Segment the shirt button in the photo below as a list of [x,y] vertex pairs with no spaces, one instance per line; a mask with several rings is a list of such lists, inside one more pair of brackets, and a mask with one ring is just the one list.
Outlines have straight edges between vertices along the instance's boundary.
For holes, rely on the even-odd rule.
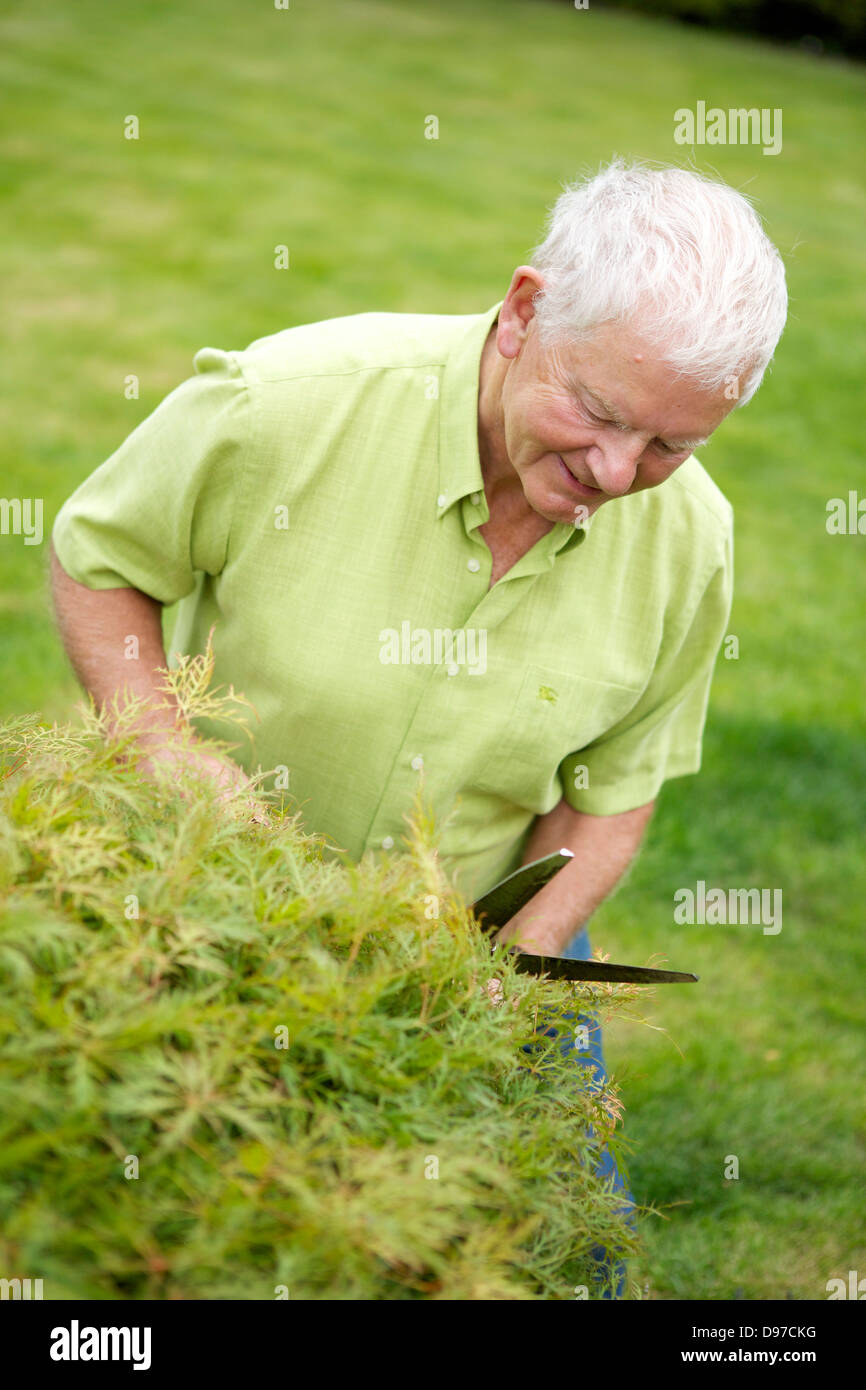
[[474,573],[480,571],[480,562],[474,558],[467,561],[467,566],[468,570]]
[[388,850],[392,849],[394,845],[394,841],[393,837],[389,835],[383,838],[382,843],[382,848]]
[[442,507],[446,505],[447,499],[447,495],[443,493],[438,496],[437,501],[437,506]]
[[473,505],[478,506],[480,502],[480,495],[477,491],[471,494],[470,499]]
[[411,768],[417,771],[423,768],[423,757],[419,755],[416,756],[411,759]]

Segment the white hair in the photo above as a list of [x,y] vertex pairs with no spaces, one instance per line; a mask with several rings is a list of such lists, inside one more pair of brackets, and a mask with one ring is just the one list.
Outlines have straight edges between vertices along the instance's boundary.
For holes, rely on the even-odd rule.
[[783,330],[787,312],[784,264],[747,198],[730,187],[679,167],[651,168],[644,164],[615,159],[596,175],[568,185],[551,211],[546,238],[532,253],[531,263],[543,276],[545,287],[534,296],[539,337],[543,346],[587,341],[603,322],[629,323],[682,375],[711,390],[736,380],[740,406],[756,392]]

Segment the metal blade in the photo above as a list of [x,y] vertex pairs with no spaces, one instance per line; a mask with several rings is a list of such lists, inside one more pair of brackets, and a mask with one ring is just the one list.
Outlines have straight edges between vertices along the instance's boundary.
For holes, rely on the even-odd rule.
[[562,849],[519,868],[498,883],[472,905],[472,911],[477,918],[483,914],[485,920],[480,922],[481,930],[488,931],[503,926],[573,857],[573,853],[566,849]]
[[548,975],[551,979],[573,981],[618,982],[642,984],[673,983],[696,983],[699,977],[693,974],[673,971],[596,961],[537,955],[505,946],[518,971],[535,975]]

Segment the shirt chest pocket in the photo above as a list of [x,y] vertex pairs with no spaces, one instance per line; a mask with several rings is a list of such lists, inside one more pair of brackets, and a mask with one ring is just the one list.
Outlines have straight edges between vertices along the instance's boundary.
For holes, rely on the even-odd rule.
[[641,694],[640,688],[606,682],[540,665],[517,667],[512,678],[513,692],[506,689],[496,702],[508,712],[496,734],[496,746],[474,779],[477,786],[542,813],[557,803],[562,793],[556,773],[564,757],[594,742],[629,712]]

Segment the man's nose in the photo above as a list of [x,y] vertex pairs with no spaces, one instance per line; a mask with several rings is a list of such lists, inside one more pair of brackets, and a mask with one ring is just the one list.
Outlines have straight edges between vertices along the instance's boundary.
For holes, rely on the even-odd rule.
[[634,481],[638,463],[646,447],[645,439],[624,431],[612,436],[593,448],[587,456],[587,462],[592,471],[596,484],[612,497],[626,494]]

